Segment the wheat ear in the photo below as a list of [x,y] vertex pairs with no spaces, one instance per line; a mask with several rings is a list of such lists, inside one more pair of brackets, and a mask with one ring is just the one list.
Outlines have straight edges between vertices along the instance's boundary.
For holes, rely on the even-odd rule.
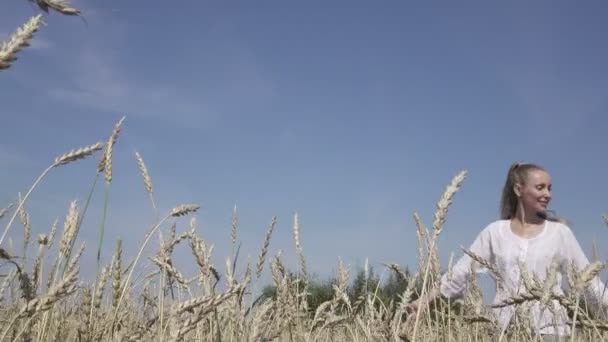
[[116,124],[110,136],[106,145],[106,148],[98,165],[98,172],[104,172],[106,183],[111,183],[112,179],[112,161],[113,147],[117,140],[123,124],[125,117],[123,116]]
[[12,65],[9,64],[17,59],[16,54],[23,48],[29,46],[29,42],[32,38],[34,33],[39,30],[39,29],[43,23],[41,14],[36,16],[32,17],[23,25],[16,30],[7,41],[0,44],[0,70],[7,69]]
[[258,261],[256,267],[256,275],[259,280],[259,278],[263,269],[263,267],[266,255],[268,252],[270,241],[271,236],[276,224],[277,217],[275,216],[274,216],[271,223],[268,228],[265,236],[262,248],[258,257]]
[[13,205],[12,203],[7,206],[7,207],[0,209],[0,219],[4,217],[12,207]]
[[65,220],[64,225],[63,233],[60,240],[60,245],[59,249],[62,256],[66,257],[69,255],[71,247],[75,238],[77,224],[79,217],[78,205],[76,199],[70,203],[69,209]]
[[300,266],[303,279],[305,288],[308,286],[308,276],[307,269],[300,238],[300,234],[298,214],[296,212],[294,215],[294,224],[293,228],[294,238],[296,249],[300,262]]
[[236,243],[237,239],[237,229],[238,223],[237,206],[235,205],[233,209],[232,221],[231,228],[231,240],[233,245],[233,249]]
[[97,143],[74,151],[71,151],[56,158],[54,163],[44,170],[40,176],[36,180],[30,188],[17,208],[14,213],[4,230],[3,234],[0,238],[0,245],[1,245],[17,215],[21,207],[27,200],[33,191],[36,187],[49,172],[54,168],[60,165],[64,165],[71,162],[88,156],[101,149],[103,145],[101,143]]
[[80,11],[70,6],[69,2],[66,0],[35,0],[40,9],[48,13],[48,9],[52,9],[65,15],[79,15]]
[[89,156],[102,149],[104,145],[100,142],[87,146],[72,150],[61,155],[55,158],[54,167],[67,164],[80,159],[83,159]]
[[189,213],[194,212],[200,207],[196,205],[180,205],[171,210],[171,212],[150,229],[147,233],[135,259],[132,263],[128,274],[125,280],[119,297],[118,296],[118,301],[114,309],[114,313],[111,325],[112,325],[112,333],[114,330],[114,325],[119,312],[120,306],[124,298],[126,292],[129,287],[129,282],[133,274],[135,267],[141,256],[147,244],[154,233],[169,217],[174,216],[180,216],[185,215]]
[[135,156],[140,172],[142,176],[145,190],[148,193],[154,213],[154,221],[158,221],[158,212],[156,204],[154,199],[153,188],[153,184],[147,167],[143,159],[138,151],[136,151]]
[[[466,176],[466,171],[462,171],[455,175],[445,190],[437,205],[432,228],[433,232],[429,247],[429,260],[433,252],[434,252],[438,237],[442,230],[446,215],[454,195],[460,188]],[[420,297],[423,297],[427,283],[429,271],[429,267],[431,266],[431,262],[427,260],[423,278],[422,288]],[[420,314],[422,310],[422,304],[417,309],[412,336],[412,340],[416,340],[417,331]]]

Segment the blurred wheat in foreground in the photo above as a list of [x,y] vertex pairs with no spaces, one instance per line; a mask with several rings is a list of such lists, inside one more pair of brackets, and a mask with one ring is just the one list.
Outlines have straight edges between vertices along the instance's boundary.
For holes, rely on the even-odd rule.
[[[431,233],[427,230],[419,216],[415,215],[418,239],[419,269],[415,274],[395,263],[385,264],[390,277],[380,280],[368,264],[352,278],[350,267],[336,257],[337,275],[324,281],[309,278],[301,241],[302,234],[297,213],[293,221],[295,251],[299,261],[292,271],[284,264],[280,252],[273,254],[270,241],[277,222],[274,216],[264,235],[260,229],[261,252],[254,269],[239,260],[237,242],[237,213],[234,207],[231,227],[225,231],[232,241],[231,251],[217,251],[225,261],[225,265],[214,265],[213,243],[198,235],[195,215],[200,206],[193,204],[179,204],[163,216],[157,214],[153,198],[154,226],[142,234],[141,248],[132,261],[124,258],[121,240],[113,241],[116,250],[106,263],[99,266],[95,279],[86,280],[79,277],[81,255],[94,252],[81,243],[76,251],[79,229],[86,216],[88,201],[83,205],[75,201],[68,204],[62,231],[58,232],[57,221],[46,234],[39,234],[36,241],[31,241],[32,229],[26,202],[36,186],[50,170],[77,166],[79,160],[90,158],[104,147],[99,143],[61,154],[37,180],[24,197],[19,194],[14,205],[9,203],[1,210],[0,220],[12,216],[4,231],[6,236],[17,214],[24,228],[23,252],[16,252],[9,243],[0,246],[0,341],[409,341],[413,339],[420,341],[539,341],[533,332],[526,309],[531,301],[547,302],[551,299],[559,301],[570,313],[576,341],[602,341],[607,339],[608,323],[588,301],[578,296],[590,280],[603,269],[604,264],[596,261],[579,273],[569,273],[567,278],[574,291],[566,296],[556,296],[549,291],[556,277],[549,276],[545,284],[536,282],[534,275],[522,273],[529,292],[512,297],[508,304],[517,306],[515,321],[504,332],[499,329],[488,307],[484,306],[477,280],[473,277],[464,298],[455,302],[437,301],[412,314],[406,313],[405,306],[436,285],[441,275],[438,253],[438,237],[443,229],[449,205],[465,179],[466,172],[457,173],[438,202]],[[142,173],[145,191],[151,194],[152,180],[138,152],[134,164]],[[155,252],[144,249],[151,236],[161,235],[161,244]],[[189,249],[192,260],[175,260],[173,256],[175,248]],[[188,274],[180,269],[179,263],[197,264],[198,273]],[[493,265],[465,250],[480,265],[491,269]],[[272,277],[272,284],[262,284],[260,278],[265,269]],[[95,181],[106,170],[97,168],[91,193],[95,190]],[[101,164],[109,162],[107,152],[100,156]]]

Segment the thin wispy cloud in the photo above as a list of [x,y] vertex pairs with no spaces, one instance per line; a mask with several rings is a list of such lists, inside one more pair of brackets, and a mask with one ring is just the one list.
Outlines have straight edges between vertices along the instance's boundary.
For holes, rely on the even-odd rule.
[[[254,63],[241,56],[216,67],[227,71],[222,82],[211,85],[209,80],[201,80],[177,78],[166,72],[160,75],[150,75],[140,74],[125,65],[116,55],[88,43],[88,47],[77,49],[64,68],[66,80],[55,87],[48,89],[48,95],[51,99],[86,109],[103,111],[159,120],[171,125],[191,127],[200,127],[211,121],[216,120],[225,110],[235,110],[234,106],[242,106],[272,97],[274,93],[272,84],[260,71]],[[119,51],[121,46],[115,46],[112,51]],[[159,65],[164,62],[158,59]]]
[[[206,107],[205,100],[188,97],[177,87],[164,83],[151,83],[147,80],[136,77],[113,61],[112,57],[100,50],[89,47],[78,52],[67,75],[70,81],[57,88],[49,89],[49,96],[57,100],[62,101],[85,108],[113,112],[128,113],[128,115],[169,119],[173,117],[191,118],[200,117],[210,114],[210,110]],[[69,82],[74,86],[68,87],[64,85]]]

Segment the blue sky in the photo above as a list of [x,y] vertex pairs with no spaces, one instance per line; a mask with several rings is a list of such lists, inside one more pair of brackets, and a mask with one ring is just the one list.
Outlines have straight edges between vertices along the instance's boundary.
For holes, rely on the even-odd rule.
[[[0,73],[1,124],[0,129],[0,208],[13,201],[17,193],[26,189],[55,156],[76,147],[106,140],[115,122],[125,114],[126,121],[115,150],[104,259],[109,260],[115,238],[124,238],[127,254],[132,256],[153,216],[133,155],[137,149],[148,163],[161,213],[184,201],[202,205],[197,217],[201,235],[214,245],[215,263],[223,269],[223,259],[230,254],[230,225],[233,206],[238,206],[243,263],[250,257],[254,265],[266,228],[274,214],[279,218],[270,253],[283,249],[287,263],[294,262],[293,213],[299,212],[303,248],[311,271],[324,276],[334,271],[339,257],[356,269],[367,257],[378,270],[385,261],[416,266],[415,210],[429,226],[437,201],[451,178],[463,168],[470,172],[449,213],[440,244],[444,266],[450,254],[471,243],[477,233],[498,216],[498,203],[507,168],[515,160],[538,162],[550,170],[554,183],[553,209],[573,222],[573,230],[589,256],[593,239],[601,245],[608,234],[600,216],[608,211],[605,148],[608,101],[608,47],[605,43],[607,5],[600,1],[577,3],[564,1],[460,2],[313,2],[218,2],[184,1],[168,6],[166,2],[105,1],[73,1],[87,20],[50,14],[30,47],[22,51],[12,69]],[[46,233],[56,217],[62,221],[72,198],[83,205],[97,165],[97,157],[52,171],[28,203],[35,233]],[[0,11],[0,40],[39,11],[26,1],[10,1]],[[88,242],[86,262],[94,259],[104,188],[99,185],[79,239]],[[193,262],[186,249],[178,255],[187,269]],[[23,229],[15,224],[10,235],[17,242]],[[177,230],[185,231],[189,219],[180,219]]]

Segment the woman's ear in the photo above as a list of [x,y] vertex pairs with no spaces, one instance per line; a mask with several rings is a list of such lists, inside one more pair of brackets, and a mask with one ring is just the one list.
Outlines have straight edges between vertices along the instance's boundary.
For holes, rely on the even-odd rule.
[[521,184],[517,183],[515,183],[513,188],[514,192],[517,197],[521,197]]

